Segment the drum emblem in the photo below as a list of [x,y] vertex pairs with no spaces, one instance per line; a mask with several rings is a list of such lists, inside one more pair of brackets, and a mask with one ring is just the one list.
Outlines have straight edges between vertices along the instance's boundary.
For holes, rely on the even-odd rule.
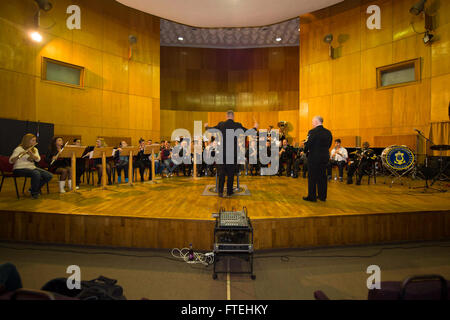
[[404,159],[404,153],[400,151],[395,154],[395,158],[396,160],[394,162],[399,165],[402,165],[406,163],[406,161]]

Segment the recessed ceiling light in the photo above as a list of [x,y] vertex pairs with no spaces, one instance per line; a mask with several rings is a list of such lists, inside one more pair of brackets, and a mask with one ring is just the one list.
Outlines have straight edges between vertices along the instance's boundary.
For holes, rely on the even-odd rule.
[[281,37],[277,37],[276,40],[278,42],[279,42],[283,39]]
[[184,38],[180,36],[181,37],[178,37],[179,42],[180,41],[183,41],[184,39]]

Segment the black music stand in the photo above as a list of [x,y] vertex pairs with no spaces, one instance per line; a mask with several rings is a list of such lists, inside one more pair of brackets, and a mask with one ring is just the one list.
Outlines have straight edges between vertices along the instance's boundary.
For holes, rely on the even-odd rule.
[[[449,178],[445,173],[447,169],[450,164],[450,162],[448,162],[444,166],[444,162],[443,153],[445,151],[450,150],[450,145],[435,145],[431,147],[432,150],[441,152],[440,153],[439,162],[440,162],[438,174],[434,177],[432,181],[431,186],[433,186],[436,181],[448,180]],[[442,192],[446,192],[448,190],[443,189],[439,190]]]
[[[425,160],[425,171],[422,173],[425,179],[425,186],[410,188],[413,189],[423,189],[424,194],[427,190],[435,190],[440,192],[444,192],[448,191],[444,189],[432,188],[432,187],[437,180],[447,176],[444,173],[449,164],[443,167],[443,157],[442,152],[446,150],[441,147],[445,147],[442,145],[436,145],[419,130],[416,130],[421,137],[431,144],[431,150],[440,150],[440,169],[438,173],[433,177],[431,185],[428,185],[428,181],[431,175],[430,173],[432,168],[428,168],[428,154],[426,151]],[[450,147],[450,146],[444,146],[446,147]]]

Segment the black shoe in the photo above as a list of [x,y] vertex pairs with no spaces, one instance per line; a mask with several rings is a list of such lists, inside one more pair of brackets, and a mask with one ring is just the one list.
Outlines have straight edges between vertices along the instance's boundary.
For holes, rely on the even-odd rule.
[[311,199],[308,197],[303,197],[303,200],[313,202],[317,202],[317,200],[315,199]]
[[224,197],[223,194],[224,193],[219,193],[218,196],[222,198]]
[[357,181],[356,184],[357,185],[361,185],[361,181]]
[[353,184],[353,180],[347,180],[347,183],[348,185]]
[[321,199],[319,198],[320,201],[325,202],[326,202],[326,199]]
[[330,181],[332,180],[332,176],[329,176],[327,177],[329,182]]

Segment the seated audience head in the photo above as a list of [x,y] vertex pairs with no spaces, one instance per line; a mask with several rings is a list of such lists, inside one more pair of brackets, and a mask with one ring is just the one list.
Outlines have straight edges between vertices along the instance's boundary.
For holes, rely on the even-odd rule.
[[232,110],[228,110],[226,114],[227,120],[232,119],[230,120],[234,120],[234,111]]
[[364,142],[363,145],[363,149],[368,149],[370,146],[369,142]]
[[127,147],[128,145],[126,141],[124,140],[121,141],[119,146],[122,147]]
[[81,146],[81,140],[82,139],[76,138],[73,140],[73,144],[77,146]]

